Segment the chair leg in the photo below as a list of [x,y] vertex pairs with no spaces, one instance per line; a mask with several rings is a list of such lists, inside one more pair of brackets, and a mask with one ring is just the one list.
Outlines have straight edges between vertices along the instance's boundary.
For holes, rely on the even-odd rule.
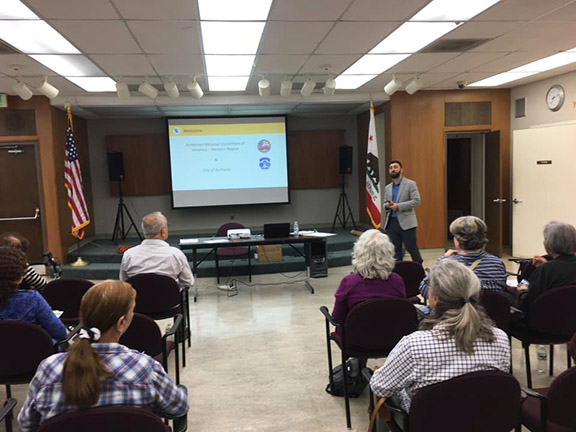
[[252,281],[251,276],[251,256],[252,256],[250,247],[248,247],[248,266],[249,278],[249,282],[251,282]]
[[342,352],[342,360],[343,382],[343,390],[345,402],[345,408],[347,428],[350,430],[351,428],[351,420],[350,403],[348,391],[348,376],[346,367],[346,363],[347,357],[343,349]]
[[570,353],[568,349],[568,345],[566,345],[567,357],[567,368],[570,368],[572,365],[572,359]]
[[[14,413],[10,412],[6,415],[5,420],[5,428],[6,432],[12,432],[13,430],[12,426],[13,414]],[[7,400],[11,399],[11,389],[10,385],[5,385],[6,389]]]
[[177,385],[181,384],[180,383],[179,351],[179,336],[182,337],[182,330],[180,325],[180,328],[176,330],[176,332],[174,336],[175,338],[174,344],[175,356],[175,380]]
[[528,344],[524,346],[525,354],[526,369],[527,379],[527,384],[528,388],[532,388],[531,370],[530,361],[530,354],[529,349],[530,345]]
[[215,256],[215,262],[216,270],[217,282],[219,285],[220,281],[220,274],[219,263],[218,252],[216,249]]
[[551,376],[553,375],[554,367],[554,345],[552,344],[550,344],[549,355],[549,375]]
[[509,336],[510,354],[510,373],[513,374],[513,355],[512,342],[512,338],[513,337]]
[[325,320],[326,328],[327,353],[328,357],[329,377],[329,384],[331,389],[335,388],[334,387],[333,376],[333,368],[331,347],[330,330],[330,325],[328,320]]

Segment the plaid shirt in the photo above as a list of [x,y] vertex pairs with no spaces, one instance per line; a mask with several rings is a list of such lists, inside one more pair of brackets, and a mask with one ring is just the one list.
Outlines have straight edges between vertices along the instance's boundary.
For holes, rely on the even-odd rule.
[[[112,372],[113,377],[103,382],[100,397],[95,406],[120,405],[145,407],[164,417],[176,417],[184,415],[188,409],[187,393],[185,389],[176,386],[166,373],[161,365],[149,356],[115,343],[93,343],[91,348],[96,352],[107,369]],[[62,387],[62,372],[67,353],[53,355],[42,362],[29,386],[28,396],[18,416],[20,432],[36,431],[41,423],[56,415],[77,410],[77,406],[70,405],[65,402]]]
[[402,408],[408,413],[412,397],[421,388],[459,376],[467,373],[484,370],[500,370],[508,373],[510,366],[510,347],[507,335],[501,329],[493,328],[496,339],[493,343],[477,339],[474,344],[474,352],[470,355],[457,349],[454,338],[448,337],[442,329],[445,325],[437,324],[433,329],[415,332],[402,338],[389,355],[384,365],[374,373],[370,383],[372,389],[376,395],[383,397],[394,397]]

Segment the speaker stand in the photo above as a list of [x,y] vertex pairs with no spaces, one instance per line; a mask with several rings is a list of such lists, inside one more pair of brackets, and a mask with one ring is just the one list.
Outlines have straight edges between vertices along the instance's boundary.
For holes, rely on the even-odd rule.
[[[117,239],[125,240],[129,232],[133,227],[141,242],[143,239],[128,209],[125,204],[123,199],[122,186],[122,182],[120,181],[116,183],[118,183],[118,188],[119,194],[117,211],[113,233],[112,240],[115,244]],[[124,217],[124,212],[125,212],[130,221],[130,225],[129,225],[127,230],[125,230]]]
[[343,229],[346,229],[346,225],[350,219],[352,222],[353,229],[356,230],[356,225],[349,202],[347,197],[346,188],[346,175],[342,175],[341,191],[333,222],[331,231],[334,232],[335,225],[337,220],[339,221]]

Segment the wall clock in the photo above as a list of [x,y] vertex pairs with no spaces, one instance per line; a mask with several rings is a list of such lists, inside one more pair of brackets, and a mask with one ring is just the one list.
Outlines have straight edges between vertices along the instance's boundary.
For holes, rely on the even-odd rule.
[[554,85],[547,91],[546,98],[546,103],[549,109],[554,112],[559,110],[562,106],[564,102],[565,97],[565,93],[563,87],[559,85]]

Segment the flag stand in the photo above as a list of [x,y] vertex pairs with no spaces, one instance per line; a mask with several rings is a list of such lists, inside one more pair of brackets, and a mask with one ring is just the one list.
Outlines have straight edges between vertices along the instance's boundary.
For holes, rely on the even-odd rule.
[[80,240],[81,239],[77,238],[77,260],[70,264],[70,266],[75,267],[80,267],[87,266],[91,263],[90,262],[83,260],[81,256],[80,255]]

